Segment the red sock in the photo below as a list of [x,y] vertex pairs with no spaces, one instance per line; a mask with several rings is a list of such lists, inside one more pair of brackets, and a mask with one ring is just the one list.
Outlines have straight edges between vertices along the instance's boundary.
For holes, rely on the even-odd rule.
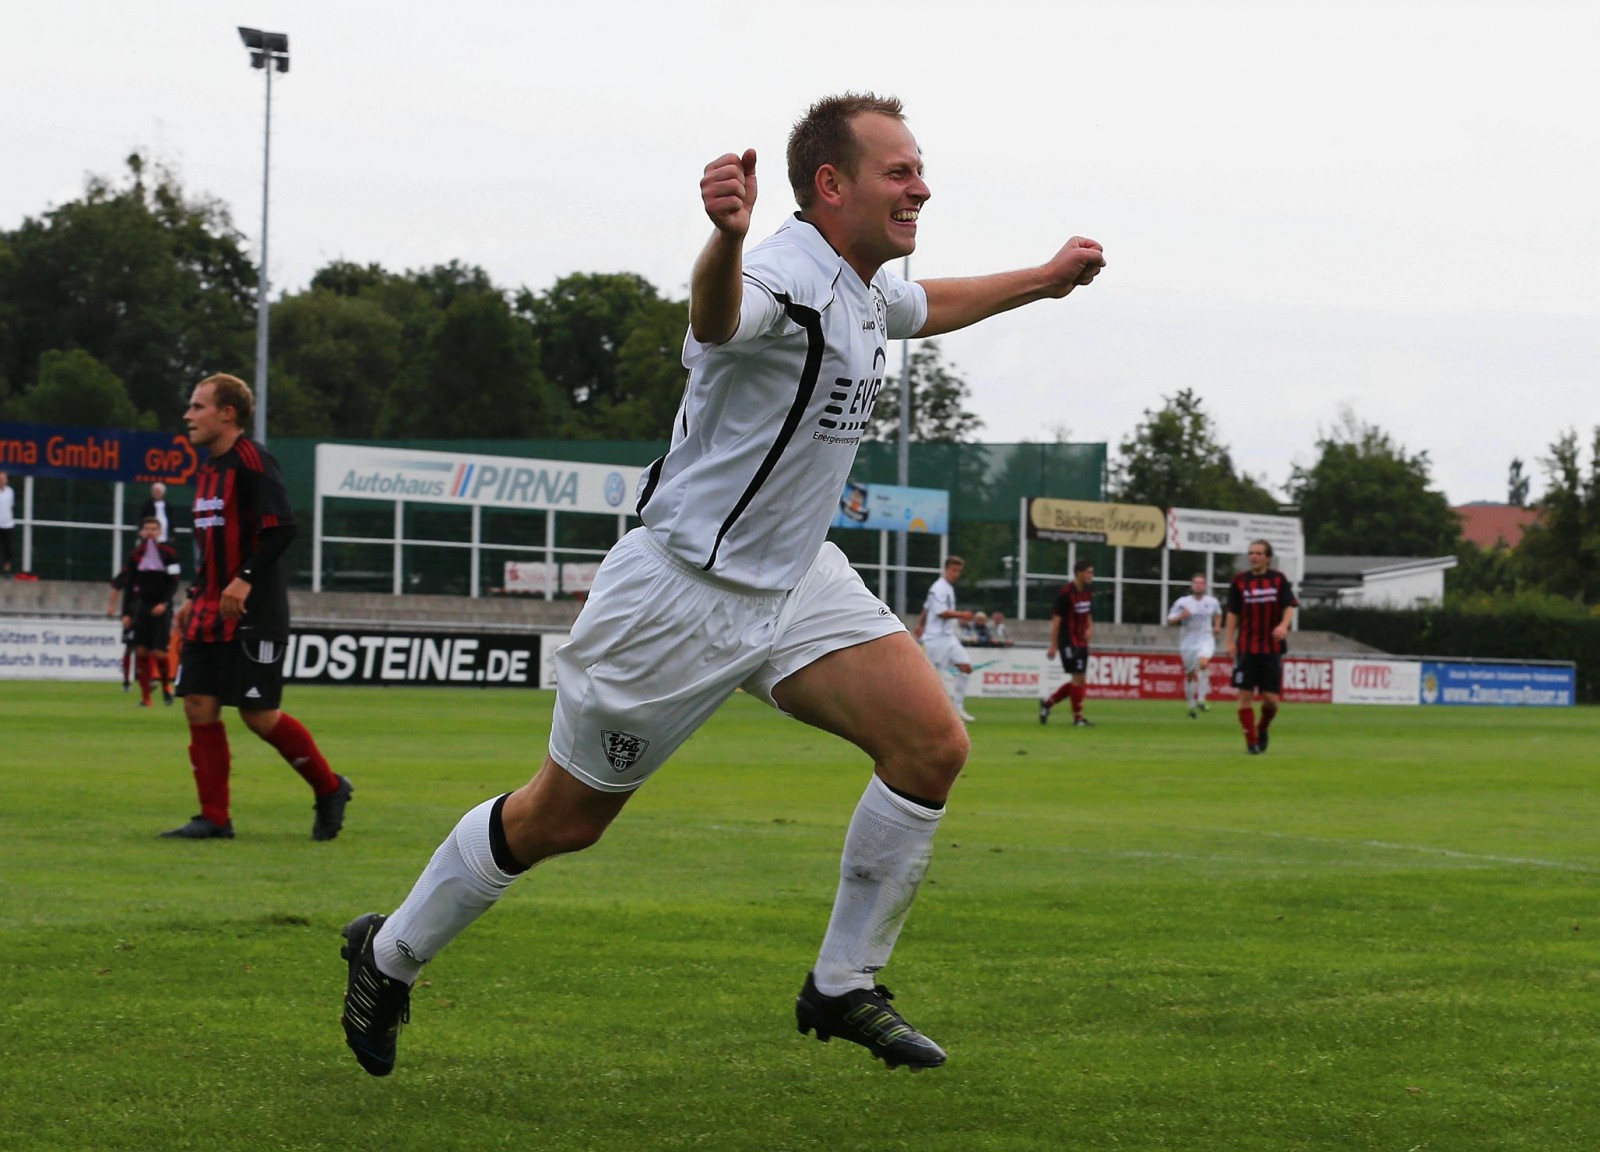
[[151,670],[149,658],[143,656],[137,656],[134,665],[137,680],[141,693],[142,701],[147,704],[151,702],[151,679],[150,674]]
[[1071,688],[1072,711],[1075,717],[1082,716],[1083,704],[1086,695],[1086,684],[1073,682]]
[[1276,703],[1269,701],[1263,702],[1260,724],[1260,731],[1265,732],[1276,715],[1278,711],[1278,707]]
[[309,733],[300,723],[287,713],[280,713],[278,721],[264,738],[306,781],[318,796],[329,795],[340,787],[337,779]]
[[170,676],[166,652],[163,650],[159,652],[153,652],[149,659],[154,678],[159,679],[164,693],[170,692]]
[[1057,689],[1048,699],[1047,704],[1052,707],[1070,695],[1073,683],[1069,680]]
[[191,740],[189,752],[203,817],[219,825],[227,824],[229,817],[229,781],[231,761],[225,725],[220,720],[209,724],[190,724]]
[[1241,702],[1239,709],[1239,719],[1248,745],[1255,745],[1258,740],[1255,716],[1252,704]]

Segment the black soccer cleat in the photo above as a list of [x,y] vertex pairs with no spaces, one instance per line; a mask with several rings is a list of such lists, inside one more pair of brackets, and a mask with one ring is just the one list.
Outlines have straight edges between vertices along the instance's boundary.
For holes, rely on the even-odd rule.
[[1074,717],[1073,722],[1073,726],[1078,727],[1092,727],[1093,725],[1086,717],[1079,715]]
[[174,703],[174,695],[172,691],[168,689],[163,689],[163,695],[164,705],[171,707]]
[[1051,704],[1047,701],[1042,700],[1039,705],[1039,722],[1043,725],[1047,724],[1051,713]]
[[314,801],[315,817],[311,836],[314,841],[330,841],[337,837],[343,825],[345,810],[353,792],[353,785],[348,778],[338,775],[338,789],[325,796],[317,796]]
[[1249,755],[1259,755],[1262,751],[1260,744],[1247,744],[1247,751]]
[[375,912],[356,918],[341,931],[347,943],[341,949],[341,957],[348,961],[349,971],[341,1019],[347,1044],[364,1070],[377,1077],[389,1075],[395,1066],[398,1033],[402,1024],[409,1022],[409,985],[384,975],[375,964],[373,942],[386,917]]
[[174,838],[200,840],[217,838],[224,839],[234,839],[234,832],[231,819],[219,825],[202,815],[197,814],[184,825],[159,834],[161,838]]
[[1269,742],[1267,728],[1262,728],[1258,730],[1257,746],[1260,752],[1264,753],[1267,751]]
[[888,1002],[894,997],[882,984],[870,989],[857,989],[835,997],[825,996],[818,991],[813,975],[809,973],[796,1002],[797,1028],[803,1035],[814,1031],[818,1040],[826,1042],[835,1036],[866,1047],[875,1059],[881,1059],[890,1070],[904,1065],[914,1071],[941,1066],[948,1056],[937,1044],[911,1027]]

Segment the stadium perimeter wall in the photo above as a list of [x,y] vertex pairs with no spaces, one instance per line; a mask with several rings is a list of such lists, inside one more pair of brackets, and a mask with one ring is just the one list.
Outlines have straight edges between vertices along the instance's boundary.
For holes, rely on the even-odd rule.
[[[285,662],[291,682],[544,688],[552,686],[551,655],[570,629],[580,603],[517,597],[478,598],[294,591],[291,595],[296,626]],[[1285,666],[1285,699],[1300,703],[1560,705],[1573,703],[1572,668],[1425,662],[1390,657],[1335,634],[1302,631]],[[110,597],[106,585],[86,582],[0,583],[0,679],[114,680],[120,675],[121,635],[117,622],[105,615]],[[1157,626],[1100,624],[1088,674],[1091,699],[1181,700],[1183,669],[1174,647],[1175,631]],[[973,697],[1035,699],[1051,691],[1061,679],[1058,663],[1045,659],[1048,623],[1023,620],[1012,627],[1015,647],[970,649]],[[1211,665],[1211,699],[1220,705],[1235,698],[1227,659]]]
[[1600,700],[1600,617],[1542,615],[1531,611],[1491,615],[1443,608],[1403,609],[1316,608],[1307,608],[1301,622],[1313,628],[1333,629],[1380,650],[1443,658],[1483,658],[1487,655],[1510,661],[1570,662],[1575,667],[1577,700],[1590,703]]

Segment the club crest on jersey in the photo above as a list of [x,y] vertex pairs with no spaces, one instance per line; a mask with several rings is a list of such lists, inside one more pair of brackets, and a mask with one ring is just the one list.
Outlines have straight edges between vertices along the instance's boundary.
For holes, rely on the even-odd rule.
[[601,735],[605,754],[608,762],[614,771],[621,773],[628,771],[644,754],[649,746],[649,741],[630,733],[611,731],[602,731]]

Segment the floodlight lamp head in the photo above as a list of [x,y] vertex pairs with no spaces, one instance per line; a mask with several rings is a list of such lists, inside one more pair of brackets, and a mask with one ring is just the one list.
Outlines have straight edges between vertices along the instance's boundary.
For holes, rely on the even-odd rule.
[[251,51],[251,66],[255,69],[261,69],[266,66],[267,56],[265,53],[257,51]]
[[264,34],[258,29],[239,26],[238,31],[244,46],[250,49],[259,50],[264,47]]
[[285,55],[275,57],[278,73],[287,73],[289,69],[289,57]]

